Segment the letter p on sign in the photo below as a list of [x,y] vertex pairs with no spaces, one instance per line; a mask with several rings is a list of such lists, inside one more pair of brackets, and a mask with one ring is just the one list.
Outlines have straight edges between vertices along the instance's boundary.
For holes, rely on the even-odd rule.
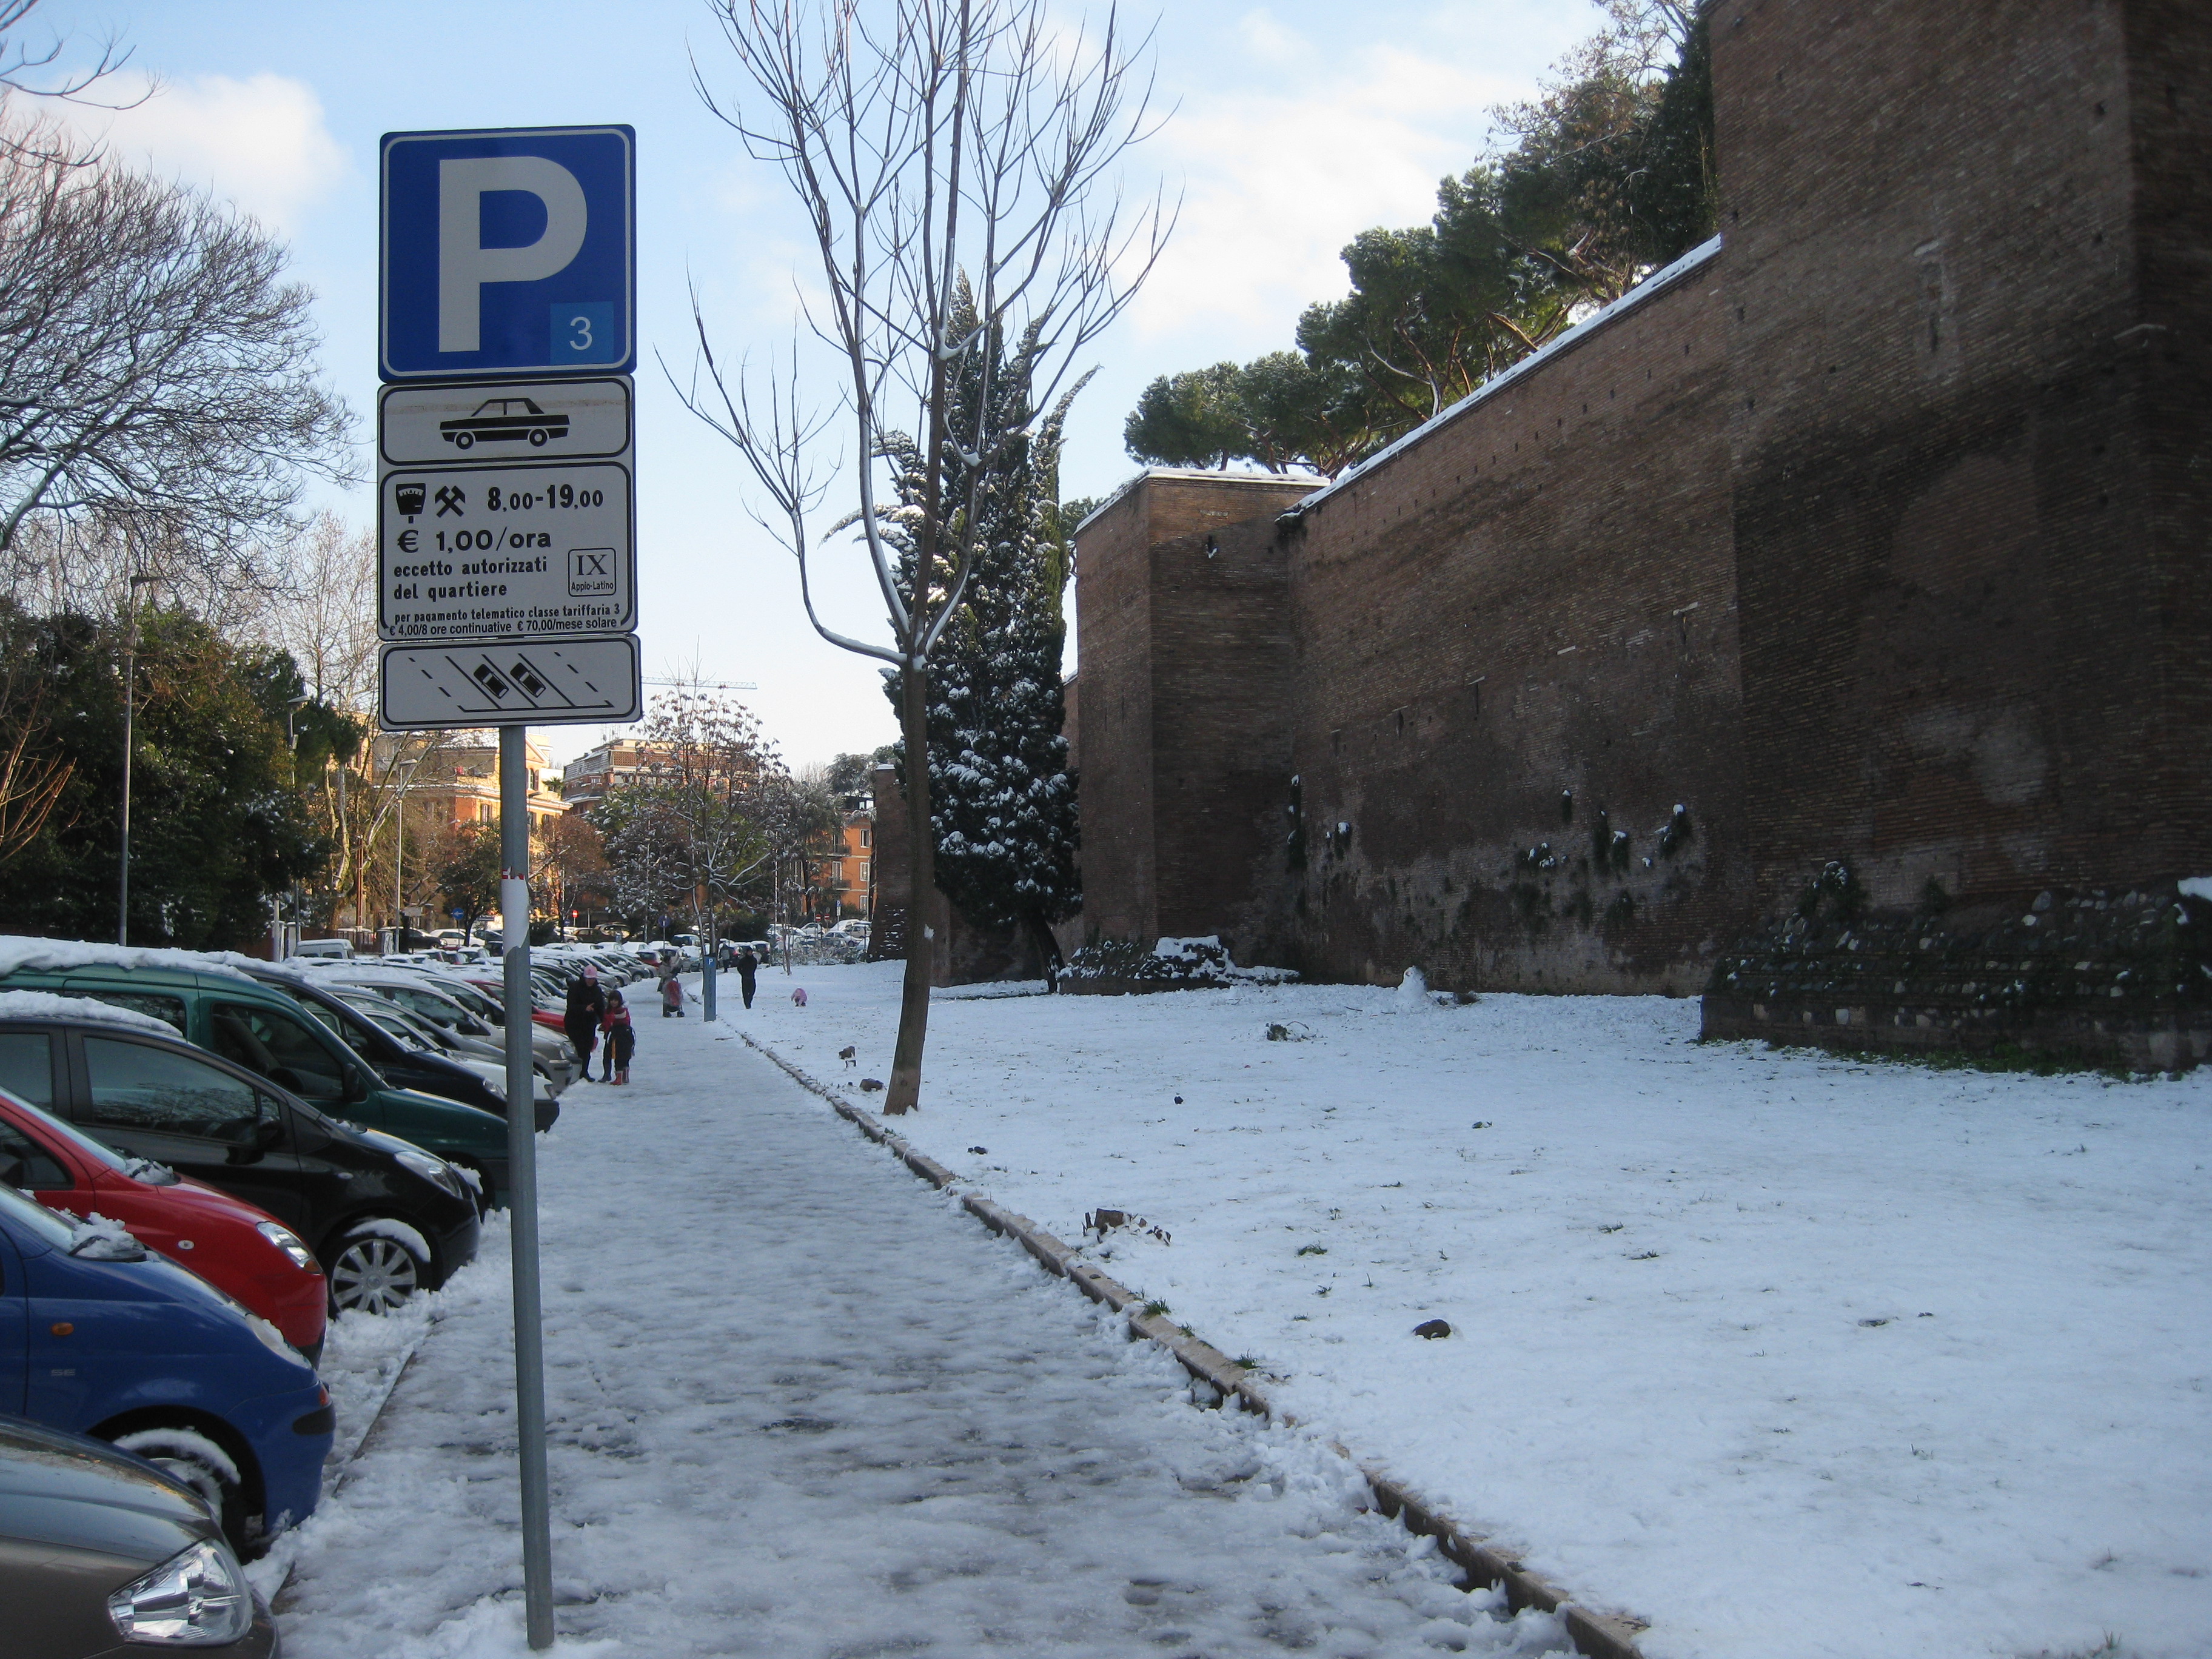
[[381,373],[384,380],[543,374],[580,367],[628,374],[635,365],[635,134],[626,126],[386,134],[382,146]]

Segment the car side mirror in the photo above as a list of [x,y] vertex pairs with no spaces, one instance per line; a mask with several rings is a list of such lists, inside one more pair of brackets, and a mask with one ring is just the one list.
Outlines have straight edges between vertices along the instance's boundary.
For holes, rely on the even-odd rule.
[[349,1072],[344,1095],[345,1102],[349,1104],[357,1104],[366,1101],[372,1091],[367,1076],[356,1069]]
[[253,1137],[254,1145],[264,1152],[276,1149],[283,1144],[285,1137],[284,1127],[281,1120],[273,1118],[264,1118],[256,1124]]
[[11,1158],[0,1164],[0,1183],[20,1188],[23,1183],[27,1172],[23,1160],[19,1158]]

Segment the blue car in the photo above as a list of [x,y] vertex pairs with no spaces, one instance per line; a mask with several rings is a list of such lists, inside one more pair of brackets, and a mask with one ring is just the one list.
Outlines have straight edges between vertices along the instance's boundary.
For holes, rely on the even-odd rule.
[[313,1512],[319,1498],[323,1462],[333,1439],[334,1413],[315,1372],[270,1325],[188,1271],[150,1254],[113,1223],[81,1223],[46,1208],[12,1188],[0,1185],[0,1410],[109,1442],[156,1465],[199,1494],[236,1549],[248,1552]]

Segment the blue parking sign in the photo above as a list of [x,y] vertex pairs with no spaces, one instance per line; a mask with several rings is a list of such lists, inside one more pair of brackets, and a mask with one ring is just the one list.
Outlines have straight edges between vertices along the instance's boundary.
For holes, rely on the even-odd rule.
[[627,374],[635,366],[635,132],[627,125],[385,134],[382,143],[382,235],[380,371],[385,380],[542,374],[580,367]]

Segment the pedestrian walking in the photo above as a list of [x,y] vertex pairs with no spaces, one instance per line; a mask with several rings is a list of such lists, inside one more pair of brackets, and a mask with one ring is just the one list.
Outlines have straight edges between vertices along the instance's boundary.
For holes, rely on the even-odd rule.
[[605,1080],[616,1085],[628,1085],[629,1067],[635,1048],[635,1033],[630,1014],[619,988],[611,991],[602,1021],[605,1035]]
[[739,977],[744,1006],[749,1009],[752,1005],[756,991],[756,979],[760,965],[759,959],[754,955],[749,945],[738,951],[733,964]]
[[607,1004],[605,991],[599,982],[596,969],[586,964],[580,975],[568,984],[563,1013],[563,1029],[580,1060],[582,1078],[589,1079],[590,1063]]
[[675,974],[672,973],[662,979],[660,988],[663,1017],[684,1017],[684,988]]

